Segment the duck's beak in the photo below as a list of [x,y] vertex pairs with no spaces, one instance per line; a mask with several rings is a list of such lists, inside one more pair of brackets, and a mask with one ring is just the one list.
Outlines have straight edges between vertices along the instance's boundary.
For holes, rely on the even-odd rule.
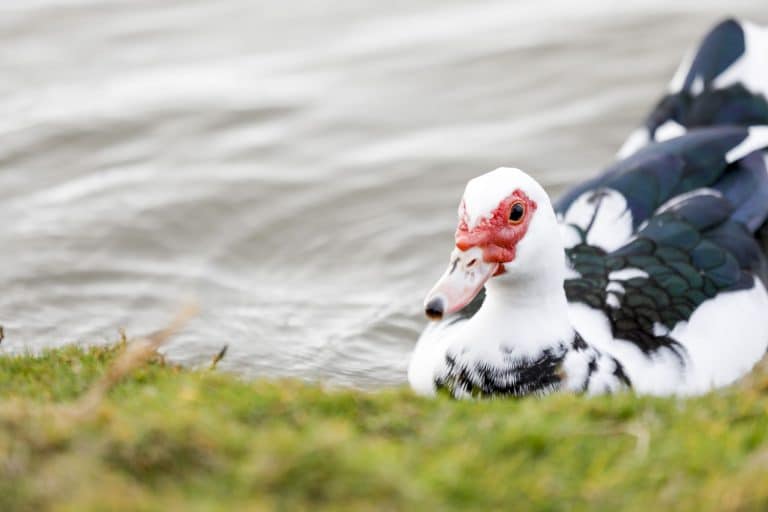
[[499,267],[498,263],[488,263],[483,260],[483,254],[481,248],[475,247],[464,251],[457,249],[452,252],[450,262],[446,271],[428,294],[425,300],[425,313],[431,320],[439,320],[446,316],[457,312],[469,304],[480,291],[484,285],[497,271]]

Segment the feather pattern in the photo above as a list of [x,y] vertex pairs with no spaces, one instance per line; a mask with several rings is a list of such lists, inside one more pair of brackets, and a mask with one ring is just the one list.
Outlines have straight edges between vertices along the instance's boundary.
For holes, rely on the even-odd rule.
[[700,129],[674,139],[645,146],[632,156],[611,165],[600,175],[569,191],[555,203],[555,210],[567,219],[568,210],[580,196],[587,194],[592,195],[603,190],[615,190],[624,197],[632,219],[632,225],[635,229],[669,199],[700,188],[712,186],[730,169],[727,154],[750,138],[749,128],[734,126],[725,126]]
[[567,251],[568,260],[580,277],[565,280],[566,294],[570,302],[580,302],[602,311],[609,318],[613,337],[631,341],[647,355],[664,346],[677,352],[680,344],[668,335],[678,323],[687,321],[701,304],[723,292],[752,288],[754,275],[766,283],[766,259],[758,243],[744,225],[731,219],[734,207],[721,194],[703,194],[690,196],[648,220],[630,243],[612,252],[607,252],[598,247],[580,243]]
[[[472,181],[463,198],[479,218],[496,203],[487,199],[522,190],[538,204],[536,214],[516,251],[516,261],[506,262],[465,308],[427,328],[418,343],[408,371],[413,388],[427,394],[443,388],[455,397],[540,395],[559,390],[592,393],[614,392],[628,387],[647,394],[695,393],[732,382],[751,368],[768,349],[768,259],[766,255],[768,224],[768,61],[768,31],[746,22],[727,20],[716,26],[679,68],[667,92],[619,152],[620,158],[598,175],[566,192],[553,206],[534,180],[518,170],[500,169]],[[559,272],[564,248],[565,269]],[[539,218],[553,211],[554,219]]]

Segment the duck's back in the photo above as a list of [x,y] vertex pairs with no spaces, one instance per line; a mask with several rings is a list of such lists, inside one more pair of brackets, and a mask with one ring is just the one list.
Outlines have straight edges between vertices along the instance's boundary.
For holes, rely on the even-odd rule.
[[621,359],[636,390],[650,392],[696,392],[731,382],[748,371],[765,352],[768,341],[768,263],[759,238],[768,218],[768,172],[764,150],[768,145],[768,32],[754,25],[728,20],[713,29],[692,57],[683,62],[666,95],[620,151],[619,160],[600,175],[565,194],[557,203],[571,274],[565,284],[575,328],[591,343]]

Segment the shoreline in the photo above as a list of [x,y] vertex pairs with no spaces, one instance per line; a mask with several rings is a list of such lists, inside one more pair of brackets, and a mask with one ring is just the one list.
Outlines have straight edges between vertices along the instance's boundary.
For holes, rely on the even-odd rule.
[[541,510],[644,510],[652,506],[674,506],[680,510],[759,510],[768,506],[768,369],[765,364],[737,385],[691,399],[637,397],[630,394],[590,398],[565,394],[536,399],[471,402],[419,398],[404,388],[370,392],[326,388],[293,380],[245,380],[219,371],[186,369],[168,364],[156,355],[108,387],[98,401],[83,409],[83,401],[114,369],[133,343],[123,341],[112,346],[85,348],[69,346],[33,356],[0,357],[0,509],[5,510],[232,510],[236,509],[379,510],[498,508]]

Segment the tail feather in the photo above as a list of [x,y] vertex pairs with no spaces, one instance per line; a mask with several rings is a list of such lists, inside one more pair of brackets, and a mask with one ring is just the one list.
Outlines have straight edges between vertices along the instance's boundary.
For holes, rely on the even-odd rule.
[[710,31],[694,53],[682,62],[669,86],[668,92],[657,105],[640,128],[629,137],[618,153],[619,158],[625,158],[649,143],[662,141],[682,135],[696,128],[730,125],[747,126],[768,125],[768,30],[751,23],[730,19],[722,22]]
[[[723,222],[723,244],[733,243],[733,252],[744,246],[744,266],[754,252],[739,241],[756,233],[768,238],[768,189],[768,30],[746,22],[727,20],[712,29],[696,50],[681,65],[671,83],[666,96],[659,102],[642,127],[633,133],[619,153],[619,159],[593,179],[570,190],[555,203],[556,210],[563,220],[578,236],[573,238],[574,244],[583,241],[609,250],[627,242],[634,233],[670,208],[686,208],[686,222],[699,228]],[[629,229],[619,229],[617,219],[624,219],[628,212],[630,220]],[[612,225],[610,230],[592,229],[602,225]],[[611,197],[612,209],[605,197]]]

